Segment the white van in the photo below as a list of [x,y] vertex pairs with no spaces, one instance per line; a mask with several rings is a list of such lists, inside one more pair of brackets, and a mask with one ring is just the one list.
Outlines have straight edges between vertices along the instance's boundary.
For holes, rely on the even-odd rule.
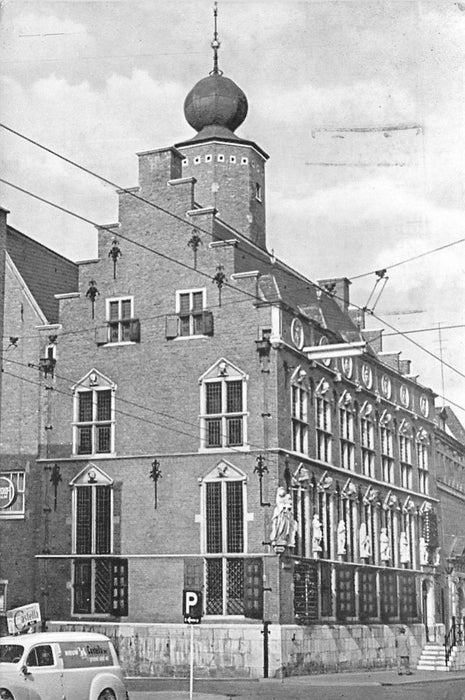
[[128,700],[128,694],[125,687],[124,678],[114,647],[107,637],[100,634],[72,632],[44,632],[4,637],[0,638],[0,700],[82,700]]

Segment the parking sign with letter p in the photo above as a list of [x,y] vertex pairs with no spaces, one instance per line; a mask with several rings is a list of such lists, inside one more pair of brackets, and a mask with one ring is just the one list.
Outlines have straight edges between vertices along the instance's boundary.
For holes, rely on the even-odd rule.
[[200,624],[202,615],[202,591],[184,589],[183,594],[183,610],[184,622],[188,624]]

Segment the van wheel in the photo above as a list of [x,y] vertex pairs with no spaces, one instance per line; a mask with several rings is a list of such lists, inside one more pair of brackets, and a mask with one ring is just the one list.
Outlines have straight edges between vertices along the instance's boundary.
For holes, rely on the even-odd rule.
[[100,693],[98,697],[98,700],[116,700],[114,692],[110,689],[107,688]]

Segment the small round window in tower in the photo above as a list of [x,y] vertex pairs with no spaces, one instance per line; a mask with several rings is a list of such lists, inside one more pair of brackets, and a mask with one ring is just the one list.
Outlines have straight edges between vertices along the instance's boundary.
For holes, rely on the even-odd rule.
[[217,159],[218,162],[224,162],[225,160],[224,154],[218,154]]
[[194,157],[194,161],[193,159],[194,164],[200,164],[201,160],[201,157],[199,156]]
[[212,156],[211,154],[207,154],[205,157],[205,162],[211,162],[212,160]]
[[241,164],[243,165],[247,165],[248,163],[248,158],[246,157],[242,157],[241,160]]
[[236,156],[234,155],[230,155],[230,163],[235,164],[236,162]]

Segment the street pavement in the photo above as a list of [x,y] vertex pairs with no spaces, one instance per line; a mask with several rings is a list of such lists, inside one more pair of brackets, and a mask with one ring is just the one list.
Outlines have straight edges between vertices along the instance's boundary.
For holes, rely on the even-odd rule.
[[[262,698],[268,700],[272,698],[292,700],[296,698],[336,698],[343,697],[360,699],[365,698],[401,698],[408,692],[409,697],[416,698],[448,699],[465,698],[465,671],[438,672],[434,671],[418,671],[409,676],[399,676],[395,670],[384,670],[367,672],[298,676],[282,679],[254,679],[250,680],[234,679],[221,681],[199,679],[194,680],[193,700],[231,700],[235,698]],[[189,680],[149,679],[127,679],[130,700],[189,700]]]

